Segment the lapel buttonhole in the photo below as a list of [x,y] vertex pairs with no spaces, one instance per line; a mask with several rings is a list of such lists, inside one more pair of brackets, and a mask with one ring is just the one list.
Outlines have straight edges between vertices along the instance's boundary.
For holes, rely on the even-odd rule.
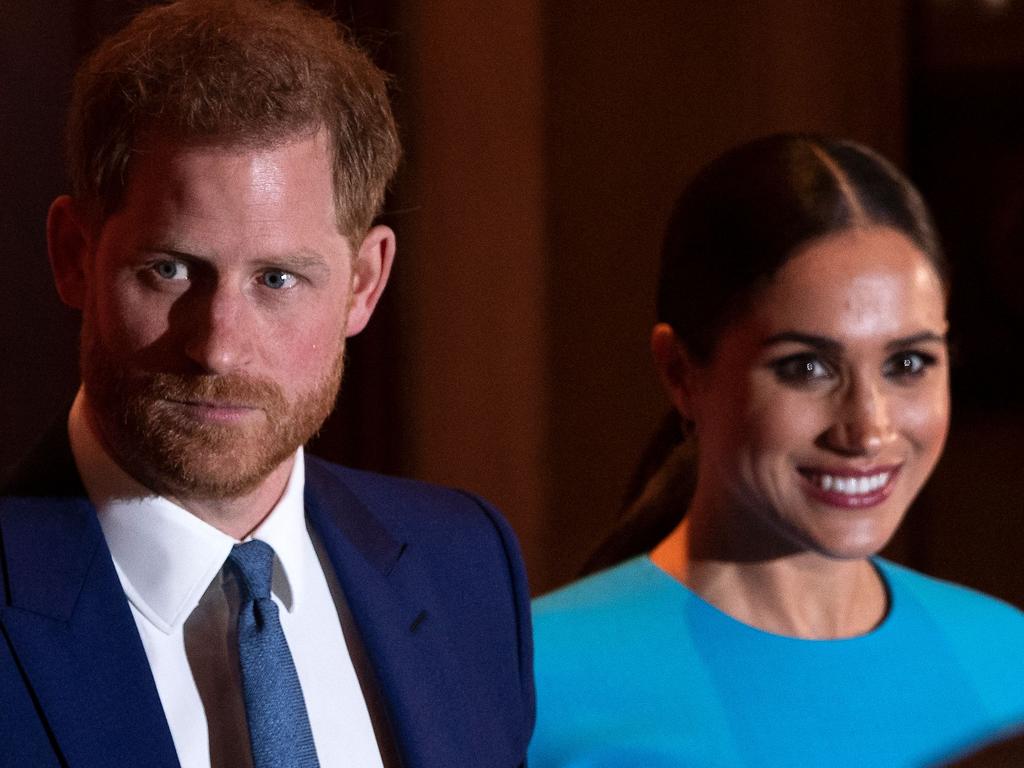
[[420,626],[427,617],[427,612],[428,611],[424,610],[419,613],[411,623],[409,628],[410,632],[415,632]]

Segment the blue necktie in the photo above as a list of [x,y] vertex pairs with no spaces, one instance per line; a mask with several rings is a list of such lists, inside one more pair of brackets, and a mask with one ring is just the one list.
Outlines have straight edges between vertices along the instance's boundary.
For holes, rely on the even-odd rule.
[[245,703],[254,768],[318,768],[319,764],[298,676],[280,623],[278,609],[270,595],[274,550],[262,541],[253,540],[234,546],[228,559],[238,572],[241,597],[238,622],[239,655]]

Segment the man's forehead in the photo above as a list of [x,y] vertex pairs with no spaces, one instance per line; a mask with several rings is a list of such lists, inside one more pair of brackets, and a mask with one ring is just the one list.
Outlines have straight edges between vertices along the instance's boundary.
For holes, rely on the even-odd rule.
[[149,130],[133,152],[116,199],[105,201],[104,214],[97,227],[101,229],[109,217],[123,211],[129,197],[137,196],[140,185],[151,188],[163,187],[165,191],[184,175],[183,169],[199,169],[211,180],[222,179],[230,173],[250,173],[260,176],[269,186],[275,183],[275,173],[279,170],[275,160],[281,156],[280,150],[297,149],[292,155],[301,155],[306,162],[305,169],[326,182],[316,195],[332,206],[334,218],[340,221],[340,201],[335,172],[333,147],[326,129],[307,125],[303,130],[269,136],[224,134],[192,136],[170,131]]
[[132,152],[132,161],[153,154],[159,154],[167,157],[190,151],[216,151],[241,154],[273,151],[289,145],[313,139],[321,145],[328,159],[333,161],[333,143],[328,129],[318,123],[304,123],[297,126],[286,125],[265,129],[238,130],[194,133],[155,127],[143,128]]

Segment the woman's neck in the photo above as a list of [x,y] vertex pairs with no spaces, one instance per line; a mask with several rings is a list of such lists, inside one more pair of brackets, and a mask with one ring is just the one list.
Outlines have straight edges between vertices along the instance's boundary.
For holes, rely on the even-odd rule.
[[775,634],[808,639],[832,639],[858,636],[869,632],[881,622],[888,608],[888,596],[881,578],[868,559],[838,560],[810,551],[776,552],[764,557],[750,557],[749,542],[733,547],[721,530],[704,524],[703,516],[692,508],[680,525],[651,552],[651,559],[656,565],[721,611],[746,624]]

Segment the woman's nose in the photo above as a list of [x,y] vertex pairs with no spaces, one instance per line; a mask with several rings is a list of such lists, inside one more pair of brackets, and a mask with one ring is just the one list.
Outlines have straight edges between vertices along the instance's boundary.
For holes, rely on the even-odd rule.
[[876,455],[895,440],[896,434],[891,415],[890,405],[884,389],[884,383],[876,381],[854,381],[840,394],[834,421],[825,436],[829,447],[848,455]]

